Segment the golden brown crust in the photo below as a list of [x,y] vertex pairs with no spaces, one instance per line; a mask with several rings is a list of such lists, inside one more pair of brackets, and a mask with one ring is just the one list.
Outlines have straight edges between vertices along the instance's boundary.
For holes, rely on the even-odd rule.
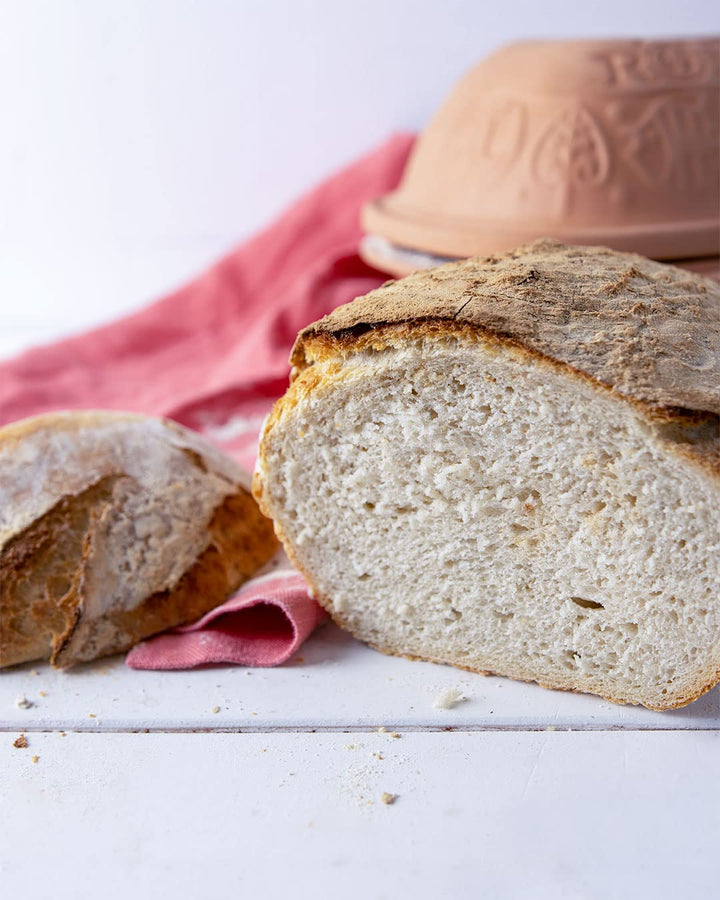
[[[77,605],[86,556],[84,546],[93,529],[93,520],[99,510],[109,503],[116,478],[112,476],[102,479],[78,495],[64,497],[47,513],[5,544],[0,555],[0,667],[50,656],[53,639],[64,634],[71,634],[78,620]],[[43,578],[44,592],[38,592],[33,578]]]
[[[241,488],[239,493],[229,497],[216,509],[208,528],[211,535],[211,543],[173,589],[156,593],[148,597],[134,610],[113,612],[108,616],[107,625],[117,637],[114,644],[106,649],[103,655],[125,651],[141,640],[166,629],[190,622],[222,603],[273,556],[279,545],[273,531],[272,522],[262,514],[251,496]],[[58,639],[53,649],[51,664],[61,667],[83,661],[86,657],[81,653],[69,659],[66,651],[73,633],[81,619],[81,608],[76,608],[77,615],[70,629]]]
[[172,423],[125,414],[94,412],[42,416],[0,429],[0,612],[0,667],[46,657],[61,667],[123,650],[144,637],[195,618],[222,602],[273,555],[278,546],[270,525],[251,497],[246,472],[195,434]]
[[355,345],[360,336],[388,325],[438,323],[443,330],[450,323],[463,323],[565,364],[629,398],[643,401],[652,407],[689,409],[720,414],[720,285],[701,276],[638,256],[596,247],[569,247],[553,241],[541,241],[502,255],[462,261],[419,272],[397,282],[390,282],[342,307],[300,332],[290,359],[298,370],[312,363],[316,338],[322,336]]
[[[226,600],[276,552],[279,545],[270,522],[243,488],[229,497],[216,509],[208,528],[211,537],[209,545],[174,588],[150,595],[135,610],[110,612],[98,626],[113,637],[103,645],[101,653],[95,653],[95,638],[73,648],[73,639],[83,622],[82,580],[93,538],[93,525],[104,505],[112,503],[112,480],[103,480],[79,497],[65,498],[48,514],[6,545],[0,564],[0,668],[36,659],[49,658],[54,666],[63,667],[89,659],[126,650],[145,637],[195,619]],[[45,575],[45,592],[39,595],[32,581],[42,571]],[[88,623],[92,632],[99,623]]]

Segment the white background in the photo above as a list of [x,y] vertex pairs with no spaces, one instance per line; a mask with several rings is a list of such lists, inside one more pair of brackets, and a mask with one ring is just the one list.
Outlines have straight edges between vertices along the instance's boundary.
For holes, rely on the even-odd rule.
[[[26,664],[0,677],[0,777],[12,815],[0,815],[0,881],[5,895],[66,900],[172,897],[383,898],[491,897],[500,900],[669,900],[717,895],[720,789],[720,688],[685,709],[663,714],[378,654],[329,626],[315,634],[288,665],[267,671],[227,667],[184,673],[136,672],[115,657],[66,674]],[[139,0],[0,0],[0,354],[119,315],[183,281],[274,215],[300,191],[399,128],[420,128],[459,75],[495,45],[525,36],[652,35],[720,31],[718,0],[527,2],[251,2]],[[449,688],[466,698],[448,710],[441,700]],[[12,746],[20,731],[27,734],[27,749]],[[399,795],[394,805],[382,803],[383,791]]]
[[0,0],[0,354],[107,319],[144,303],[179,284],[280,211],[288,201],[328,173],[398,129],[419,129],[460,75],[494,47],[522,37],[690,35],[720,31],[720,4],[715,0],[613,0],[493,2],[478,0],[365,0],[353,3],[331,0]]

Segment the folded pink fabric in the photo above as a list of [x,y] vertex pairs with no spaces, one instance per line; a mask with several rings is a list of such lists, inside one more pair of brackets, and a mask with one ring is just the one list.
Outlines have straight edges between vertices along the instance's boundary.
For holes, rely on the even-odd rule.
[[[298,329],[337,306],[380,285],[387,277],[366,265],[357,255],[360,205],[396,187],[413,142],[412,135],[398,135],[316,187],[273,223],[227,256],[194,282],[134,315],[79,336],[30,351],[0,365],[0,424],[51,410],[91,408],[118,409],[167,416],[197,430],[252,469],[259,428],[272,403],[287,387],[288,355]],[[249,583],[237,596],[190,627],[146,642],[131,652],[128,663],[136,667],[167,668],[223,661],[254,665],[275,665],[289,656],[323,616],[298,575],[291,574],[285,583]]]
[[213,663],[233,663],[247,666],[268,667],[284,663],[327,616],[310,595],[304,579],[293,571],[284,571],[257,578],[247,584],[235,597],[206,614],[194,624],[176,629],[137,645],[126,656],[126,665],[140,669],[182,669]]

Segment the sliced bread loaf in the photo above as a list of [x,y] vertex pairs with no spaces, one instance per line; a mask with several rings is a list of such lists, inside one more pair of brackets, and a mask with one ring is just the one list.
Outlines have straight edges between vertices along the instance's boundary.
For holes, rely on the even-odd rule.
[[38,416],[0,429],[0,667],[48,657],[55,666],[66,666],[127,649],[142,638],[197,617],[223,601],[272,556],[278,546],[270,523],[260,512],[251,495],[249,480],[243,470],[196,434],[171,422],[127,414],[92,412]]
[[253,490],[289,553],[336,622],[380,650],[538,682],[548,687],[596,693],[612,700],[666,709],[688,704],[720,679],[720,285],[685,271],[601,248],[578,248],[542,242],[506,255],[451,264],[386,285],[325,317],[299,334],[293,353],[293,382],[265,425]]

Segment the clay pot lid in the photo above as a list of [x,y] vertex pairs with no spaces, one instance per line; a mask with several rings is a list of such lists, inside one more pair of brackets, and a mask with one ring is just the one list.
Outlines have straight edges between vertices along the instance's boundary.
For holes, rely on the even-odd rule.
[[398,190],[365,206],[362,221],[366,231],[402,246],[442,256],[464,257],[502,251],[548,235],[567,243],[600,244],[661,259],[715,256],[720,245],[720,38],[654,41],[626,40],[527,42],[509,45],[488,57],[461,80],[416,144]]
[[[371,266],[396,278],[402,278],[422,269],[426,269],[456,261],[463,258],[437,255],[396,245],[376,235],[365,235],[361,241],[360,248],[360,255]],[[714,280],[720,282],[720,255],[704,257],[685,259],[665,260],[668,263]]]

